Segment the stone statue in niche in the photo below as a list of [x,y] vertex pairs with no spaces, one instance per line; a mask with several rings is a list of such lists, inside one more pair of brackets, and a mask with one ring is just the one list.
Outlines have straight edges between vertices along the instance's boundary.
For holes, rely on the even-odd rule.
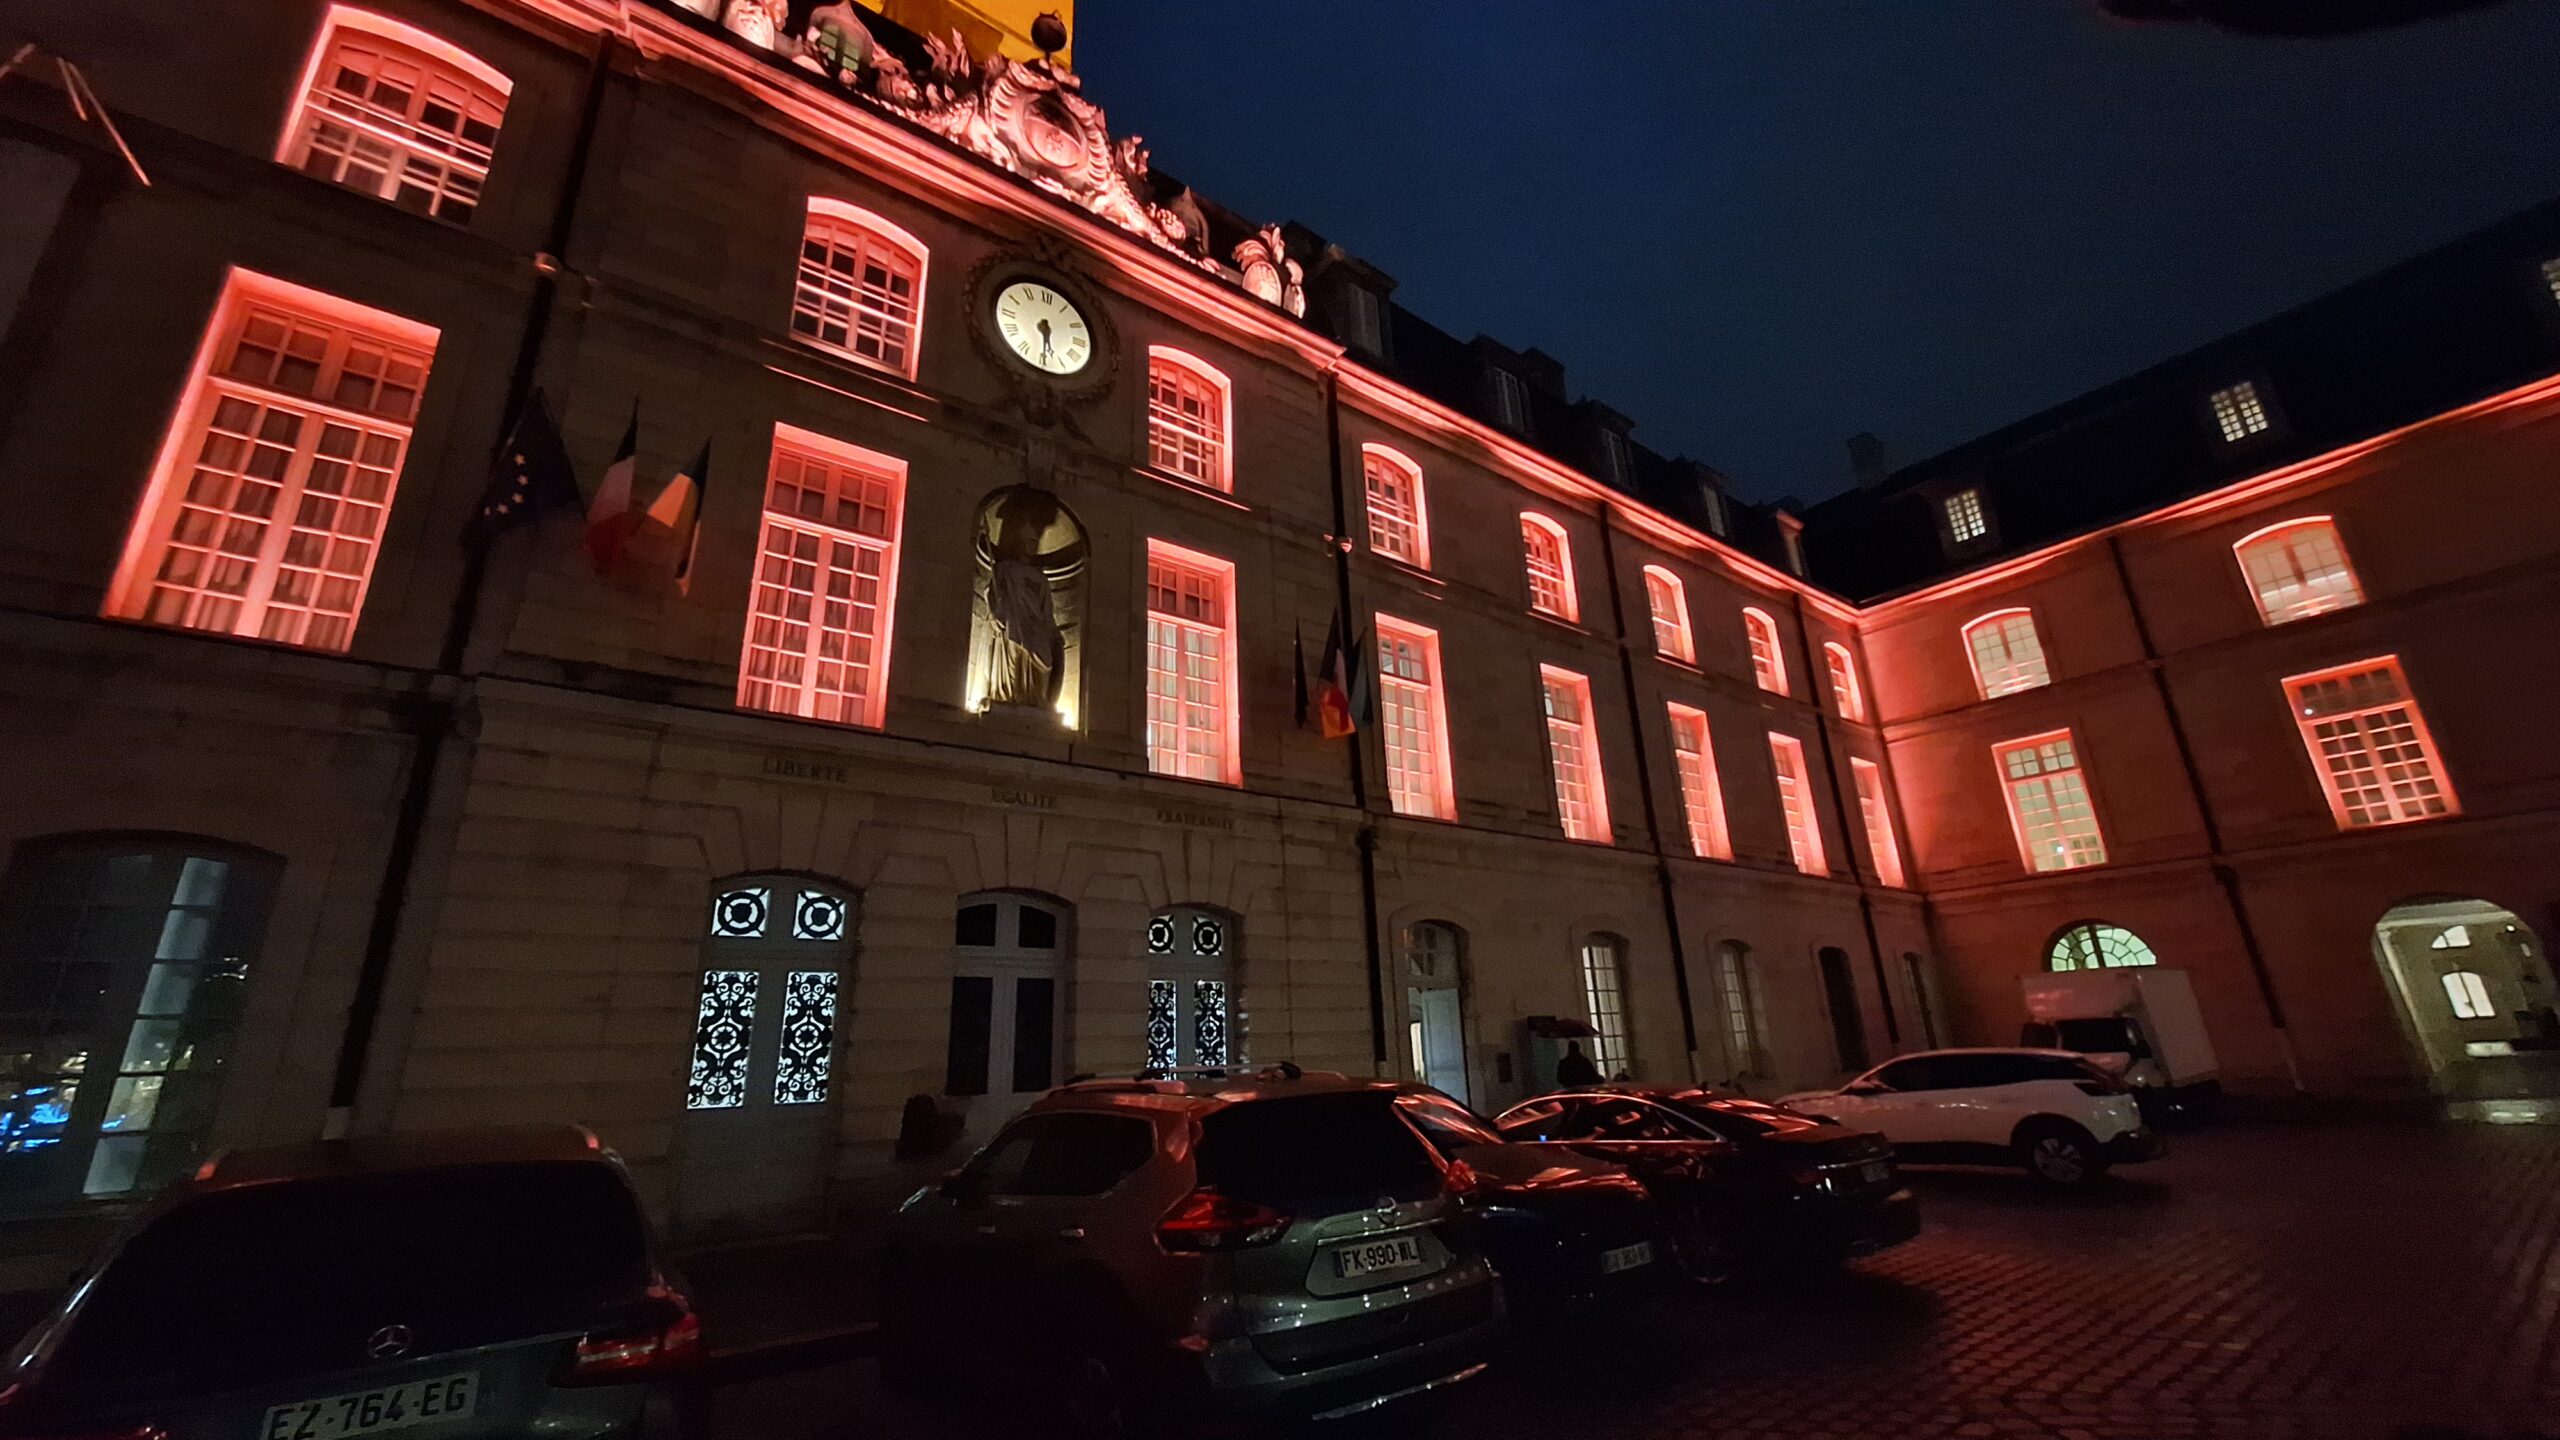
[[969,708],[980,713],[1001,707],[1052,711],[1070,728],[1077,723],[1083,591],[1090,546],[1082,526],[1053,494],[1026,485],[997,491],[981,505],[973,533],[977,565],[967,695]]

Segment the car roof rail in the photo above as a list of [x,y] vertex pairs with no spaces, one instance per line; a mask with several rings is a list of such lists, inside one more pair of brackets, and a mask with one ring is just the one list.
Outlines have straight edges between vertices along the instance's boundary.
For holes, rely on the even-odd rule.
[[1152,1067],[1131,1072],[1083,1073],[1071,1077],[1061,1088],[1086,1090],[1140,1086],[1151,1088],[1176,1088],[1188,1080],[1249,1080],[1270,1083],[1292,1082],[1310,1077],[1337,1079],[1348,1078],[1330,1071],[1308,1072],[1293,1062],[1281,1061],[1258,1067],[1239,1065],[1207,1065]]

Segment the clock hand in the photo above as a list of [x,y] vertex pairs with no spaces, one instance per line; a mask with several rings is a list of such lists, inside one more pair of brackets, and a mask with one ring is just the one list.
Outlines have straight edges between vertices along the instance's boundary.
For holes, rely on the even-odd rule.
[[1041,318],[1037,323],[1037,328],[1042,340],[1042,352],[1045,357],[1052,353],[1052,331],[1051,322],[1045,318]]

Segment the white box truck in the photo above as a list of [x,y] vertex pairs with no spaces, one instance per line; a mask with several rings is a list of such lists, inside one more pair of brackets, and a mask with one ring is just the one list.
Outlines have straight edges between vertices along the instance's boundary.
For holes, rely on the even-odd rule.
[[2021,1035],[2022,1044],[2076,1051],[2122,1077],[2134,1089],[2147,1115],[2163,1116],[2201,1111],[2219,1094],[2218,1062],[2186,972],[2158,967],[2129,967],[2035,975],[2022,981],[2028,1019]]

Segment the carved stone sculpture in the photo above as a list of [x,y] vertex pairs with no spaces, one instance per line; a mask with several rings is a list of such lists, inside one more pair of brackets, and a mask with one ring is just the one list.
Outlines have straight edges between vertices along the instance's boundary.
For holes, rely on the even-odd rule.
[[1054,711],[1073,724],[1071,679],[1078,666],[1083,583],[1089,547],[1082,527],[1052,493],[1019,485],[995,493],[981,507],[975,533],[979,575],[973,610],[968,692],[971,709],[983,711],[1001,706]]
[[1303,317],[1306,305],[1302,266],[1288,255],[1284,237],[1279,225],[1265,225],[1259,233],[1237,244],[1233,257],[1248,291],[1267,302],[1282,307],[1295,316]]

